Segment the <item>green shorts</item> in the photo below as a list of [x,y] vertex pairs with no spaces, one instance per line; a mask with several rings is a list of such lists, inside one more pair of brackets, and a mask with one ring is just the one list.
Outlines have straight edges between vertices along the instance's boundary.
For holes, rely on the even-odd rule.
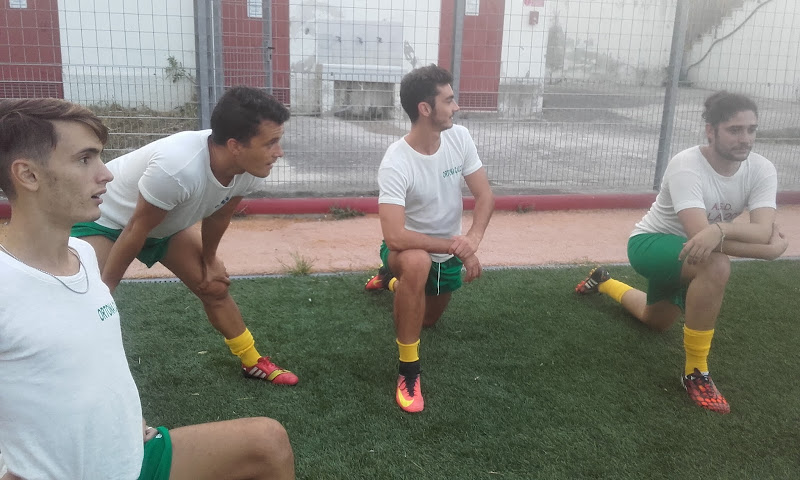
[[[426,295],[433,296],[453,292],[462,286],[462,279],[461,272],[463,264],[461,260],[454,256],[443,263],[432,262],[425,288]],[[388,257],[390,252],[384,240],[380,247],[380,257],[384,265],[388,267]]]
[[[168,248],[168,244],[172,236],[161,238],[147,238],[143,247],[136,258],[146,265],[149,268],[159,261],[166,255]],[[102,226],[94,222],[82,222],[74,225],[71,230],[70,236],[75,237],[102,236],[116,242],[122,230],[118,229],[113,229]]]
[[170,436],[167,428],[161,426],[157,427],[158,433],[156,436],[144,444],[144,456],[140,473],[139,480],[168,480],[170,475],[172,458],[172,445]]
[[681,274],[683,263],[677,259],[687,239],[677,235],[654,233],[656,234],[640,234],[629,238],[627,251],[629,260],[634,270],[648,280],[647,297],[647,305],[666,300],[685,310],[685,300],[688,286],[681,281]]

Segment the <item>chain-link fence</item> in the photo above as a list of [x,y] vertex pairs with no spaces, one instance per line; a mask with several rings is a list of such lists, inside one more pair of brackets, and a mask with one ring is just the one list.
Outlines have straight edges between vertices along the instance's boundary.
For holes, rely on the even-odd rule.
[[285,156],[268,179],[268,196],[375,194],[377,168],[387,146],[408,131],[409,123],[399,104],[399,79],[412,68],[435,62],[453,71],[461,109],[456,120],[470,129],[497,193],[651,192],[666,155],[705,141],[701,115],[703,99],[717,89],[750,93],[760,106],[758,151],[777,164],[780,190],[800,190],[800,59],[800,4],[791,0],[373,0],[138,0],[0,0],[0,97],[59,96],[94,108],[114,132],[105,156],[111,158],[175,131],[207,127],[212,106],[225,87],[243,84],[267,89],[293,110],[284,139]]

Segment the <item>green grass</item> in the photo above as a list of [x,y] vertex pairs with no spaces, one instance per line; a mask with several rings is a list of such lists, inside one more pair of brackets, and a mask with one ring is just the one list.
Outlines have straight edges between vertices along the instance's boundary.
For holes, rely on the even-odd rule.
[[307,258],[298,252],[293,252],[289,254],[293,260],[289,265],[281,261],[280,262],[284,268],[286,274],[296,276],[310,275],[313,270],[314,259]]
[[334,205],[329,208],[329,212],[335,220],[342,220],[356,217],[365,215],[366,214],[362,211],[352,208],[348,206],[344,207],[336,206]]
[[[426,410],[418,415],[403,414],[393,401],[397,357],[391,318],[392,294],[363,292],[364,275],[293,277],[235,281],[231,289],[262,352],[300,376],[298,387],[278,387],[242,378],[219,335],[209,326],[199,302],[180,284],[123,284],[117,289],[127,351],[141,394],[144,412],[150,423],[171,426],[259,415],[277,418],[288,430],[296,456],[298,479],[388,479],[759,478],[796,478],[800,477],[798,355],[800,288],[796,282],[800,261],[736,262],[709,360],[715,380],[732,405],[732,415],[722,416],[693,406],[678,383],[683,360],[682,336],[679,324],[663,335],[652,332],[623,315],[618,304],[600,296],[577,298],[571,291],[587,268],[490,271],[455,294],[450,307],[438,325],[422,333],[421,350]],[[627,267],[612,268],[613,276],[641,288],[643,281]]]

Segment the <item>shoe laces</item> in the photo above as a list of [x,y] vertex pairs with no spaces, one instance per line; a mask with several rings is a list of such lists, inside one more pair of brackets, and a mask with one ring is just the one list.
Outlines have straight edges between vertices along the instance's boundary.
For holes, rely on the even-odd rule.
[[694,388],[700,391],[704,394],[713,394],[715,386],[713,381],[708,373],[703,373],[696,369],[693,373],[685,376],[687,382],[691,384]]
[[416,383],[419,379],[419,375],[409,376],[403,375],[405,383],[405,388],[409,396],[410,397],[414,397]]
[[262,356],[264,357],[260,357],[257,363],[258,365],[262,365],[267,368],[278,368],[271,362],[270,357],[266,356]]

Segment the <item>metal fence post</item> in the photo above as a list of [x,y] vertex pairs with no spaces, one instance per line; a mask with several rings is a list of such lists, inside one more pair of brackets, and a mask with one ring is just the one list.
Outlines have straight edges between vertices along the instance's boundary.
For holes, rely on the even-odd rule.
[[453,43],[451,59],[451,72],[453,79],[454,100],[458,104],[459,97],[462,54],[463,35],[464,27],[464,20],[466,9],[466,0],[455,0],[454,5],[454,16]]
[[272,12],[271,8],[272,0],[262,0],[262,34],[265,76],[265,88],[267,93],[273,95],[273,78],[272,55],[273,51],[272,36]]
[[686,33],[688,26],[689,0],[677,0],[668,73],[668,80],[665,95],[657,157],[653,189],[658,191],[670,156],[670,149],[673,133],[676,102],[677,104],[679,82],[685,44]]
[[214,71],[214,83],[212,91],[211,106],[212,110],[224,92],[224,75],[223,52],[223,26],[221,10],[221,0],[212,0],[212,23],[214,63],[213,67]]
[[208,2],[204,0],[194,0],[194,7],[196,58],[196,73],[198,94],[199,128],[206,129],[210,127],[210,99],[211,85],[209,75],[210,71],[209,60],[209,17]]

